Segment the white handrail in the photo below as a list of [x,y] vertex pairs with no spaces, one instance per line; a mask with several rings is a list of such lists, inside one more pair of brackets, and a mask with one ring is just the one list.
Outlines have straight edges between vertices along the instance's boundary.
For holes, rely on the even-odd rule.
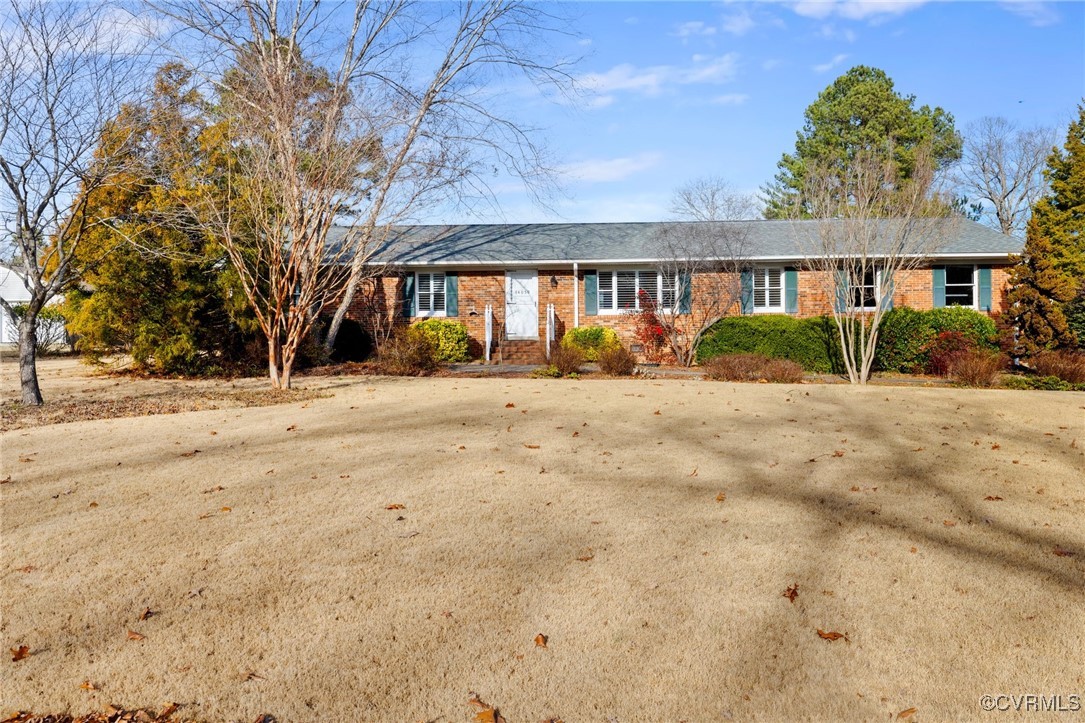
[[556,329],[555,306],[553,303],[547,305],[546,314],[546,357],[549,362],[551,350],[551,343],[556,340]]
[[486,305],[484,313],[485,323],[485,360],[488,364],[491,360],[491,353],[493,338],[493,310],[492,305]]

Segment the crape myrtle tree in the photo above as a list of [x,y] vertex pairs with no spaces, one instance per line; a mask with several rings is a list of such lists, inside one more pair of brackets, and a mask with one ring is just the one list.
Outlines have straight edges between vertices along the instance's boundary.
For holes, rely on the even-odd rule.
[[937,160],[929,149],[921,146],[909,154],[909,174],[901,174],[897,153],[883,147],[892,143],[891,138],[878,148],[856,151],[843,168],[834,160],[808,163],[800,203],[796,202],[793,218],[814,218],[815,223],[795,225],[806,246],[804,264],[816,273],[827,298],[832,302],[832,314],[840,339],[844,366],[851,384],[865,384],[870,378],[882,315],[892,306],[894,280],[926,263],[952,233],[954,224],[960,222],[934,188]]
[[[187,56],[196,55],[200,74],[218,88],[221,117],[233,155],[228,173],[208,183],[230,187],[231,205],[208,203],[197,213],[203,229],[223,243],[268,342],[268,368],[273,387],[288,388],[297,350],[324,310],[338,303],[326,340],[329,349],[358,287],[374,274],[370,261],[378,249],[386,249],[389,228],[426,204],[472,190],[482,190],[500,165],[525,178],[546,175],[541,153],[528,129],[500,115],[496,87],[517,75],[537,81],[564,79],[559,63],[547,65],[533,60],[549,46],[540,36],[550,31],[548,15],[538,6],[500,0],[445,5],[394,0],[388,3],[286,4],[248,0],[237,4],[152,0],[152,7],[180,24]],[[215,57],[228,57],[228,68],[215,67]]]
[[[128,179],[123,169],[127,139],[120,138],[109,148],[98,147],[104,129],[122,105],[142,87],[142,72],[147,63],[133,34],[118,32],[116,18],[84,3],[53,0],[12,0],[5,8],[0,21],[0,156],[0,221],[3,225],[0,253],[3,262],[18,269],[30,295],[19,321],[19,355],[21,398],[24,404],[39,405],[43,402],[36,370],[36,335],[39,315],[48,303],[101,259],[79,252],[79,247],[93,230],[114,221],[91,212],[85,205],[91,191],[111,187]],[[5,300],[2,311],[11,314],[11,307]]]
[[1003,346],[1016,357],[1026,358],[1048,349],[1073,348],[1082,341],[1071,327],[1085,312],[1085,220],[1085,106],[1080,106],[1078,116],[1069,126],[1063,148],[1054,148],[1048,157],[1045,173],[1050,189],[1035,205],[1028,225],[1024,250],[1011,269],[1007,299],[1008,307],[1003,317]]
[[[858,154],[865,154],[864,165],[870,163],[870,154],[885,153],[896,177],[886,179],[894,184],[909,180],[920,168],[919,163],[933,163],[935,171],[942,172],[959,159],[961,154],[961,139],[954,127],[953,116],[939,107],[915,106],[915,96],[902,96],[883,70],[865,66],[856,66],[838,78],[806,109],[804,126],[798,133],[794,152],[784,154],[778,164],[779,171],[772,183],[762,189],[766,206],[763,214],[770,219],[792,218],[797,210],[809,219],[815,210],[804,196],[810,172],[815,165],[818,175],[834,175],[836,188],[845,188]],[[822,193],[827,190],[819,178],[813,180]]]
[[696,351],[705,333],[721,318],[740,305],[742,291],[741,274],[749,265],[750,251],[746,224],[733,222],[754,217],[758,210],[753,196],[737,192],[725,179],[710,176],[695,179],[678,188],[672,196],[671,211],[677,222],[662,225],[653,242],[654,255],[662,286],[661,298],[651,294],[640,294],[639,301],[654,311],[661,335],[680,365],[691,366],[696,358]]
[[967,126],[964,133],[962,156],[951,175],[957,191],[968,203],[978,203],[980,218],[1006,235],[1023,235],[1033,206],[1045,191],[1044,169],[1049,155],[1056,141],[1056,134],[1053,128],[1041,126],[1025,128],[1003,117],[985,117]]

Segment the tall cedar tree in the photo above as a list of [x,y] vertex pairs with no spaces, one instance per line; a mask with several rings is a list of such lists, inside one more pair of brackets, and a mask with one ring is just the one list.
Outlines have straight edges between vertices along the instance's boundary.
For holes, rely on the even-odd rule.
[[897,172],[899,181],[909,180],[915,167],[917,154],[922,149],[933,158],[937,171],[960,159],[962,141],[954,126],[953,116],[939,107],[931,108],[926,105],[916,109],[914,95],[902,96],[894,88],[894,83],[882,70],[865,66],[856,66],[834,81],[806,110],[804,127],[797,135],[795,152],[782,157],[773,183],[762,188],[766,207],[763,214],[770,219],[794,218],[796,205],[807,218],[811,210],[802,195],[809,170],[814,163],[823,171],[835,168],[842,187],[846,185],[847,170],[859,152],[869,153],[872,149],[885,148]]
[[252,366],[246,347],[258,332],[221,246],[193,231],[183,218],[186,197],[195,193],[193,174],[198,168],[221,161],[215,127],[208,122],[204,101],[191,85],[191,72],[174,63],[159,69],[149,101],[124,106],[102,135],[103,148],[122,140],[131,159],[126,164],[127,179],[106,188],[93,190],[86,200],[87,212],[111,222],[94,228],[79,252],[102,260],[84,275],[85,284],[69,292],[66,304],[72,332],[77,336],[77,348],[93,361],[115,352],[129,352],[140,371],[174,374],[202,374],[219,371],[239,371]]
[[1011,271],[1008,310],[1002,319],[1004,346],[1017,356],[1026,358],[1045,350],[1075,347],[1079,342],[1067,319],[1067,313],[1073,307],[1081,307],[1085,277],[1085,104],[1076,120],[1070,124],[1063,149],[1054,148],[1049,158],[1046,176],[1051,190],[1035,206],[1028,226],[1024,251]]

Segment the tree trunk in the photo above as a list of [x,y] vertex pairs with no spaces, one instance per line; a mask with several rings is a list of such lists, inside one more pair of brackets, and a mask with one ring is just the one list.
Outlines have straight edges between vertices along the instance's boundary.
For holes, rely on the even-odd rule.
[[269,376],[273,389],[282,389],[279,368],[279,343],[278,338],[268,338],[268,360]]
[[330,354],[334,349],[335,340],[355,295],[356,281],[352,275],[344,289],[343,296],[327,329],[324,341],[325,350]]
[[37,310],[30,304],[19,324],[19,360],[22,403],[28,405],[39,406],[43,404],[43,400],[40,390],[36,367],[37,341],[36,333],[37,329]]

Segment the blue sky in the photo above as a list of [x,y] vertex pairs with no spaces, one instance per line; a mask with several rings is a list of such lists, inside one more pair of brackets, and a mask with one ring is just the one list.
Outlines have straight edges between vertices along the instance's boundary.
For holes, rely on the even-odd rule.
[[1085,93],[1085,4],[1078,2],[926,2],[922,0],[843,0],[839,2],[604,2],[564,4],[561,11],[572,16],[579,37],[558,40],[560,53],[583,55],[576,73],[589,92],[576,107],[534,100],[526,105],[562,175],[563,194],[544,209],[526,195],[500,183],[500,213],[480,219],[449,209],[428,220],[443,222],[637,221],[666,219],[672,189],[695,177],[718,174],[743,191],[754,192],[774,175],[781,153],[792,150],[806,107],[838,76],[859,63],[886,70],[902,94],[915,94],[917,104],[939,105],[954,115],[959,129],[982,116],[1003,116],[1024,124],[1058,125],[1062,134]]

